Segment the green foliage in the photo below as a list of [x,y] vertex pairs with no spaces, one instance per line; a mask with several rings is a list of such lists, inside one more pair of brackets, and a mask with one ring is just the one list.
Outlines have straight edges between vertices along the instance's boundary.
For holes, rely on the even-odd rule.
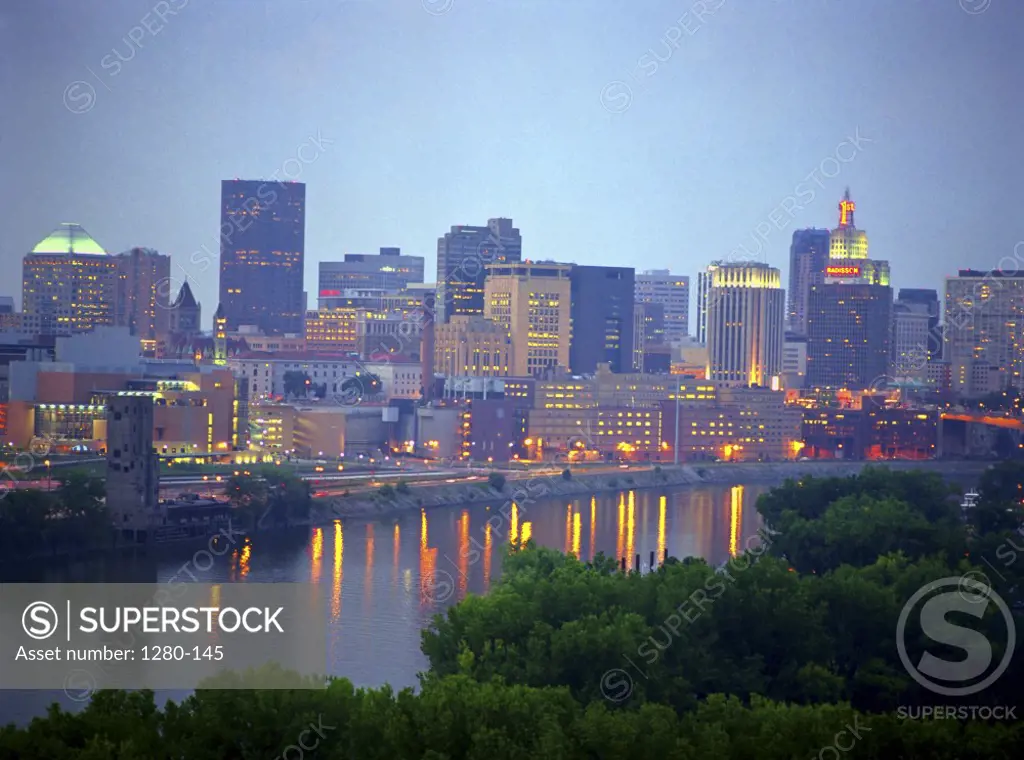
[[504,491],[506,483],[506,478],[503,474],[496,472],[491,472],[488,476],[488,484],[491,489],[500,492]]
[[565,468],[561,475],[562,479],[568,481],[572,479],[572,474],[570,468]]
[[299,370],[289,370],[284,373],[283,380],[283,394],[287,397],[297,397],[304,398],[312,388],[311,378],[306,373]]
[[53,555],[91,549],[110,548],[113,537],[111,519],[105,504],[105,486],[103,480],[80,471],[73,470],[62,473],[58,487],[53,491],[33,489],[13,489],[5,484],[0,484],[0,529],[0,557],[9,560],[38,556]]
[[383,484],[378,490],[378,495],[383,498],[387,499],[391,499],[395,497],[396,491],[392,485],[388,484]]
[[395,490],[398,494],[405,495],[409,494],[411,491],[411,489],[407,482],[403,481],[399,481],[396,486]]
[[253,530],[302,524],[308,521],[313,505],[311,485],[293,472],[267,466],[254,475],[241,474],[230,477],[225,484],[225,494],[236,509],[241,522]]

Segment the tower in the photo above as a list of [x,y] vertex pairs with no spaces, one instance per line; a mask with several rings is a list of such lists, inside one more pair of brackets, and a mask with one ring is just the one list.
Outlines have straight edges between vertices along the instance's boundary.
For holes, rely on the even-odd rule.
[[157,456],[153,447],[154,409],[152,396],[113,396],[107,414],[107,452],[106,501],[118,538],[128,543],[144,543],[149,539],[151,531],[161,524],[162,518],[159,507]]
[[829,258],[834,259],[868,259],[868,240],[865,232],[856,228],[854,221],[855,204],[851,199],[849,187],[847,188],[843,199],[838,203],[839,218],[837,227],[831,231]]
[[224,312],[223,304],[220,304],[214,315],[214,365],[224,366],[227,362],[227,319]]
[[182,284],[177,296],[170,307],[170,333],[175,334],[193,334],[200,332],[201,318],[201,304],[195,298],[187,281]]

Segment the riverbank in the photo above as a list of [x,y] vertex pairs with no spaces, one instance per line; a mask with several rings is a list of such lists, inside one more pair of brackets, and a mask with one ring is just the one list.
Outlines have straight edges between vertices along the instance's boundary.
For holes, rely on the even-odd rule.
[[340,497],[335,496],[315,499],[311,521],[315,524],[324,524],[345,517],[366,518],[389,517],[415,510],[513,500],[523,503],[544,497],[574,497],[636,489],[674,488],[729,484],[780,484],[789,479],[798,479],[808,475],[816,477],[845,477],[858,473],[867,466],[881,466],[896,470],[922,470],[938,472],[948,479],[978,478],[993,463],[977,461],[930,461],[855,462],[835,462],[721,463],[694,465],[639,467],[599,473],[573,472],[568,480],[559,475],[524,475],[508,479],[501,491],[491,488],[487,481],[438,485],[409,484],[403,492],[378,492]]

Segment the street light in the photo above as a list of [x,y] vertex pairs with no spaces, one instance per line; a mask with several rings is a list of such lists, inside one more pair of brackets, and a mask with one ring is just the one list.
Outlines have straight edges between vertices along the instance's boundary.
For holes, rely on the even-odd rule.
[[44,464],[47,469],[47,492],[51,491],[52,486],[51,471],[51,463],[49,459],[44,460]]

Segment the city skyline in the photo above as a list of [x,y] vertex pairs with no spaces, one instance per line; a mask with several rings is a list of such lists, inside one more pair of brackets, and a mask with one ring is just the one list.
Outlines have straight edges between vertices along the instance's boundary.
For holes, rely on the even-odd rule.
[[[436,18],[414,3],[407,8],[309,2],[288,17],[273,2],[245,21],[214,8],[204,15],[187,3],[131,53],[123,40],[61,32],[75,28],[132,29],[151,8],[149,2],[124,2],[87,13],[69,3],[51,2],[4,11],[0,37],[14,54],[31,41],[43,65],[23,77],[0,77],[6,101],[24,103],[23,118],[0,142],[0,161],[24,189],[7,204],[14,221],[2,246],[2,273],[15,282],[22,258],[47,231],[66,219],[82,223],[109,252],[148,246],[172,257],[172,269],[205,305],[204,328],[217,304],[215,266],[201,271],[192,254],[217,244],[216,185],[226,177],[289,176],[310,186],[304,289],[314,293],[317,263],[390,246],[427,258],[427,280],[433,278],[432,244],[450,226],[502,216],[512,218],[528,240],[523,257],[610,266],[635,263],[693,277],[709,262],[745,248],[788,275],[788,249],[794,229],[833,226],[835,204],[848,184],[858,202],[858,223],[870,232],[876,255],[893,262],[894,287],[942,288],[942,278],[968,266],[994,269],[1023,236],[1013,225],[1012,179],[1019,161],[1018,104],[997,97],[1001,79],[1020,67],[1021,53],[1009,47],[1022,19],[1016,6],[994,3],[984,14],[966,15],[956,3],[926,9],[867,3],[855,13],[844,7],[745,9],[724,2],[671,48],[664,41],[682,11],[669,3],[653,4],[635,19],[624,9],[609,7],[614,36],[576,9],[458,5]],[[504,41],[540,24],[578,29],[561,50],[542,38],[530,44],[565,64],[556,70],[518,67],[514,114],[469,125],[463,105],[427,118],[417,136],[414,161],[396,128],[372,131],[381,118],[402,125],[451,89],[471,86],[477,74],[454,75],[463,59],[480,61],[478,43],[464,36],[467,25],[505,31]],[[229,26],[253,41],[279,32],[294,45],[277,44],[267,55],[275,63],[298,58],[305,85],[287,93],[290,81],[272,76],[258,99],[217,84],[251,63],[250,53],[216,50],[202,25]],[[196,107],[241,113],[261,126],[244,134],[191,129],[188,114],[163,118],[165,106],[150,99],[170,71],[195,91]],[[360,51],[380,42],[377,22],[417,40],[365,70],[328,46],[332,24],[356,29]],[[791,48],[782,30],[795,23],[822,31],[844,25],[872,54],[851,58],[848,49],[820,54]],[[341,120],[337,107],[312,96],[320,62],[353,64],[366,81],[346,91],[357,116]],[[425,102],[421,77],[407,70],[417,56],[452,47],[441,60],[453,72]],[[747,46],[767,67],[752,85],[737,77],[743,61],[710,70],[701,62]],[[649,123],[652,117],[672,124],[680,114],[676,92],[692,87],[706,114],[681,124],[686,140]],[[91,78],[87,68],[99,74],[93,108],[74,114],[61,99],[68,84]],[[763,105],[773,112],[764,130],[752,132],[740,115]],[[965,139],[959,151],[929,133],[937,121]],[[397,87],[387,102],[365,100],[380,76]],[[463,146],[492,146],[492,159],[471,167]],[[626,82],[630,107],[618,114],[621,93],[602,99],[606,84]],[[885,10],[885,33],[866,40],[874,5]],[[132,183],[143,165],[172,179],[168,182]],[[118,45],[123,59],[116,76],[101,64]],[[482,34],[502,60],[516,49]],[[657,53],[657,71],[630,64]],[[821,119],[810,128],[805,116],[811,98]],[[159,118],[138,122],[133,114],[151,107]],[[562,104],[532,93],[568,92]],[[392,155],[374,176],[367,173],[382,155]],[[917,224],[915,217],[951,220],[942,225]],[[649,145],[650,158],[636,159],[639,142]],[[828,83],[852,77],[853,85],[839,90]],[[68,149],[81,143],[92,148],[71,158]],[[90,193],[96,175],[113,182]],[[398,166],[409,187],[395,187]],[[742,121],[740,132],[716,126]],[[219,72],[205,85],[200,73]],[[781,205],[792,195],[800,207]],[[24,150],[40,143],[53,150]]]

